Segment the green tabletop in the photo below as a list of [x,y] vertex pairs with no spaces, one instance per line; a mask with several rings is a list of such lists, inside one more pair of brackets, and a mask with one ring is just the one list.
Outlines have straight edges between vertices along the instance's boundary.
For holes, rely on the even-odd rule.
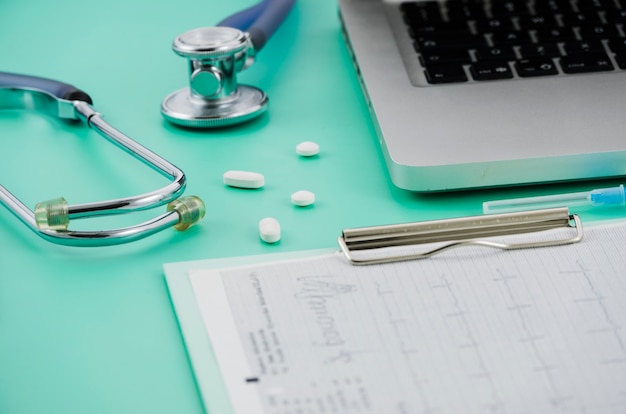
[[[66,0],[58,2],[0,1],[0,70],[47,77],[70,83],[90,93],[95,107],[111,124],[183,169],[189,179],[186,194],[199,196],[207,203],[206,219],[186,232],[166,231],[134,243],[111,247],[81,248],[53,245],[30,231],[6,209],[0,209],[0,413],[200,413],[202,408],[163,276],[162,263],[334,247],[343,228],[481,214],[482,200],[587,189],[617,183],[612,181],[429,195],[419,195],[396,189],[389,180],[351,59],[342,39],[336,4],[334,0],[301,0],[258,57],[257,63],[239,76],[240,81],[263,88],[270,97],[269,113],[240,127],[209,131],[188,130],[164,122],[158,108],[165,95],[188,84],[187,62],[170,51],[175,35],[193,28],[213,25],[229,14],[255,3],[251,0],[159,2],[145,0],[94,2]],[[37,202],[62,196],[75,204],[127,196],[158,189],[168,181],[102,140],[94,131],[27,111],[1,111],[0,118],[1,153],[0,183],[32,208]],[[221,177],[226,170],[249,170],[265,174],[266,184],[262,190],[241,190],[225,187]],[[257,226],[260,218],[274,216],[282,225],[282,240],[273,246],[260,242]],[[107,228],[133,224],[158,213],[150,212],[99,220],[89,226]],[[315,192],[318,201],[310,208],[293,207],[290,195],[299,189]],[[309,160],[296,156],[295,146],[302,141],[316,141],[321,147],[320,155]],[[622,210],[583,213],[583,220],[621,217]]]

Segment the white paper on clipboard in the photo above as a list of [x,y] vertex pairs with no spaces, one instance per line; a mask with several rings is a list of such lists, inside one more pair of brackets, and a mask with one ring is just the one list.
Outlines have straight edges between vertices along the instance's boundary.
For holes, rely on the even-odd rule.
[[338,254],[218,270],[197,269],[188,274],[235,413],[485,413],[562,413],[579,412],[610,413],[626,411],[626,261],[626,224],[617,225],[589,227],[582,243],[572,245],[506,252],[470,247],[426,260],[360,267],[350,265]]

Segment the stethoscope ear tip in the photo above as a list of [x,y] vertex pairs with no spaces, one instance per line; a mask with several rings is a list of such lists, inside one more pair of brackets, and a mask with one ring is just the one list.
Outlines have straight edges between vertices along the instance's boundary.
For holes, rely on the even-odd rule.
[[60,197],[58,198],[37,203],[34,210],[34,215],[36,226],[41,230],[67,231],[70,222],[69,213],[69,206],[65,198]]
[[197,196],[185,196],[172,201],[167,206],[167,211],[175,211],[179,216],[179,222],[173,226],[180,231],[184,231],[204,218],[206,211],[205,203]]

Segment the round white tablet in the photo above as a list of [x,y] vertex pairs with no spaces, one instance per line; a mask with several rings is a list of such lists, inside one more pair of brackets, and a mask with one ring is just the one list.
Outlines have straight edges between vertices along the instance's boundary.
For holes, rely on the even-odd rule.
[[227,185],[233,187],[249,189],[255,189],[263,187],[265,182],[263,175],[259,173],[247,171],[231,170],[224,173],[223,178],[223,182]]
[[275,219],[271,217],[267,217],[259,220],[259,233],[262,240],[267,243],[275,243],[279,241],[281,237],[281,230],[279,222]]
[[316,155],[319,154],[319,146],[316,142],[307,141],[301,143],[296,146],[296,150],[297,154],[298,154],[305,157],[311,157]]
[[295,192],[291,196],[291,200],[294,205],[302,207],[312,205],[315,201],[315,194],[312,192],[304,190]]

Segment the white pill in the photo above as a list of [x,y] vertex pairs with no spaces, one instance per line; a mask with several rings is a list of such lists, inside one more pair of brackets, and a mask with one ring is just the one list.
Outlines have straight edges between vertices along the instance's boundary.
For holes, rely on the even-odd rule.
[[262,240],[267,243],[275,243],[279,241],[281,237],[281,231],[279,222],[275,219],[271,217],[267,217],[260,220],[259,225],[259,233]]
[[296,146],[296,153],[302,156],[309,157],[317,155],[319,152],[319,146],[318,144],[314,142],[307,141],[301,143]]
[[291,196],[291,200],[293,204],[302,207],[312,205],[315,201],[315,194],[312,192],[304,190],[295,192]]
[[233,187],[252,189],[260,188],[264,186],[265,180],[263,175],[259,173],[247,171],[232,170],[224,173],[223,178],[224,184]]

